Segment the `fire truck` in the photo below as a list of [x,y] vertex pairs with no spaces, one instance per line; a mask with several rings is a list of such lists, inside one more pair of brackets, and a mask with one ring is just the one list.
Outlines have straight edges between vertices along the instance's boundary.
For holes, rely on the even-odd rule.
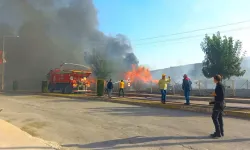
[[[91,86],[90,85],[87,78],[92,74],[91,70],[87,67],[83,65],[76,64],[70,63],[63,63],[60,67],[52,70],[47,74],[48,86],[48,91],[51,92],[57,91],[61,91],[61,93],[65,93],[68,94],[73,93],[77,93],[87,91],[87,87]],[[81,66],[87,68],[87,70],[80,70],[64,69],[64,65],[67,65],[65,64],[77,66]]]

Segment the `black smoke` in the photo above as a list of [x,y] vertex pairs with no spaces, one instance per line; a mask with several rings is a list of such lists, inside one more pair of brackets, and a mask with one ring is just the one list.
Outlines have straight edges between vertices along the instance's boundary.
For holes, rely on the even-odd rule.
[[[40,81],[46,78],[44,77],[50,69],[58,67],[62,63],[67,62],[81,64],[87,63],[84,60],[84,54],[91,53],[93,49],[104,52],[109,60],[113,60],[113,62],[117,61],[117,64],[121,64],[116,71],[124,71],[124,72],[130,68],[131,64],[138,64],[138,61],[133,52],[130,42],[127,37],[121,34],[114,36],[107,36],[98,30],[97,10],[96,10],[92,0],[9,0],[0,0],[0,38],[4,35],[19,35],[19,38],[6,38],[5,47],[7,64],[6,62],[6,71],[5,75],[6,79],[6,86],[11,86],[11,82],[14,80],[18,80],[21,88],[25,89],[40,88]],[[2,47],[2,42],[0,42],[0,46]]]

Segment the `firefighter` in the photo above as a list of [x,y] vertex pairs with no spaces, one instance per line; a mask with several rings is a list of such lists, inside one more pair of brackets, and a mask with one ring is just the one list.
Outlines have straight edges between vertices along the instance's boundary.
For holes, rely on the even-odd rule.
[[159,80],[158,85],[161,92],[161,100],[162,104],[165,104],[166,100],[167,88],[167,84],[171,82],[171,79],[169,75],[167,79],[166,80],[166,75],[164,74],[162,74],[162,79]]
[[213,101],[208,104],[213,105],[214,105],[213,108],[212,118],[215,128],[215,132],[212,134],[211,135],[212,138],[219,138],[223,136],[224,136],[223,118],[223,112],[226,105],[225,104],[224,98],[225,88],[223,84],[221,83],[222,77],[220,75],[216,75],[215,77],[214,75],[214,82],[216,85],[215,92],[212,93],[212,94],[214,97],[214,101]]
[[122,93],[124,98],[124,88],[125,84],[123,80],[121,80],[119,84],[119,98],[121,95],[121,91]]

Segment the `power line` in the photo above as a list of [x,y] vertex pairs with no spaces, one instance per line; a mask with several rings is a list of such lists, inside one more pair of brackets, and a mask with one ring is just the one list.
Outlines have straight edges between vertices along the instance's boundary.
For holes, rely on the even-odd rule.
[[[177,44],[186,43],[192,41],[198,41],[196,40],[195,39],[195,38],[191,40],[189,40],[181,41],[183,40],[179,41],[172,42],[168,42],[167,41],[168,45],[172,45]],[[144,46],[142,45],[134,45],[133,48],[138,47],[138,48],[142,46]],[[144,44],[147,45],[151,46],[152,44],[152,47],[155,43],[146,43],[148,44]],[[157,45],[156,45],[154,46],[159,46]]]
[[152,39],[158,38],[171,36],[184,34],[188,33],[192,33],[194,32],[206,30],[218,28],[223,27],[230,26],[234,25],[241,24],[245,23],[250,22],[250,20],[247,20],[243,21],[232,23],[222,25],[209,27],[205,28],[201,28],[199,29],[193,30],[182,32],[175,33],[166,35],[162,35],[153,37],[143,38],[135,40],[133,41],[140,41]]
[[[204,36],[204,34],[200,34],[200,35],[189,36],[178,38],[172,39],[160,40],[162,41],[149,42],[137,44],[133,44],[136,46],[145,45],[159,43],[171,41],[175,41],[184,39],[188,39],[198,37]],[[250,25],[249,27],[240,28],[228,30],[226,30],[219,33],[224,33],[229,32],[243,30],[250,29]],[[214,33],[210,33],[208,34],[212,34]]]
[[[204,34],[198,34],[200,35],[187,36],[178,38],[168,39],[158,41],[150,42],[140,43],[136,44],[132,44],[132,46],[140,46],[153,44],[167,42],[176,41],[180,41],[185,39],[190,39],[199,37],[203,37],[206,35]],[[229,32],[238,31],[250,29],[250,26],[246,26],[248,27],[245,27],[233,29],[228,30],[220,31],[220,33],[225,33]],[[106,47],[107,45],[107,43],[102,43],[93,41],[89,41],[87,42],[92,44],[91,45],[97,48],[98,47]],[[176,43],[183,43],[183,42],[183,41],[182,42],[173,42]],[[206,33],[209,34],[215,34],[213,33]],[[189,41],[184,41],[184,42],[187,42]]]

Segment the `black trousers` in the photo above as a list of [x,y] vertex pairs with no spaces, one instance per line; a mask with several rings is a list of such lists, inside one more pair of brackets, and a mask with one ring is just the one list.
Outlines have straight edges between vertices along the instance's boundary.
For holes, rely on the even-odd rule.
[[224,135],[224,131],[223,116],[223,110],[213,110],[212,117],[213,122],[215,127],[215,133],[218,135]]
[[121,88],[119,90],[119,96],[121,96],[121,91],[122,93],[124,98],[124,90],[125,89]]

